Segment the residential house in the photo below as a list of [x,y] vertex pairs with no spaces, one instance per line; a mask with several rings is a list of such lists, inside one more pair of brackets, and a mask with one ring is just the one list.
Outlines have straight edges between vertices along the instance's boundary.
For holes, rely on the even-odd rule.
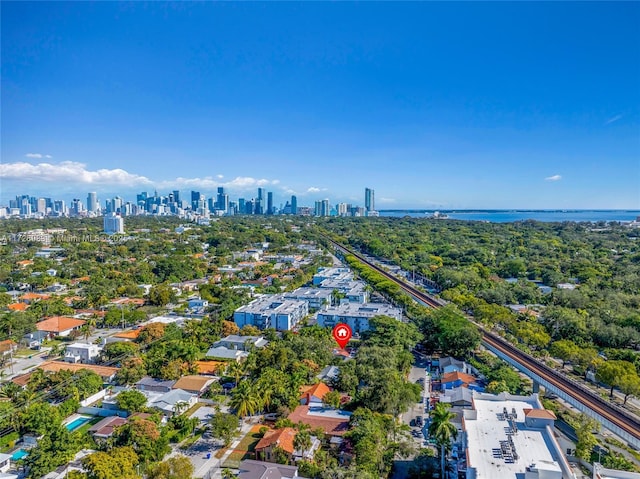
[[147,406],[160,410],[165,416],[169,417],[181,414],[197,403],[197,396],[181,389],[173,389],[173,390],[153,399]]
[[313,429],[320,427],[328,437],[340,436],[344,435],[349,429],[349,424],[351,413],[346,411],[314,406],[315,405],[300,405],[287,418],[296,424],[300,422],[308,425]]
[[8,339],[6,340],[0,341],[0,355],[3,356],[10,355],[17,350],[17,344],[12,340]]
[[478,384],[475,377],[465,373],[456,371],[444,374],[441,378],[441,386],[443,390],[456,388],[462,386],[467,387],[473,390],[479,391],[483,391],[485,389],[480,385]]
[[39,349],[42,345],[45,340],[49,338],[49,333],[42,331],[35,331],[25,335],[21,340],[21,343],[32,349]]
[[132,298],[125,297],[121,298],[116,298],[109,303],[118,306],[130,306],[139,307],[144,306],[145,300],[141,298]]
[[322,406],[323,399],[326,394],[332,390],[323,382],[320,382],[310,387],[303,387],[302,394],[300,398],[300,405],[307,405]]
[[199,297],[195,297],[187,300],[188,305],[189,309],[196,310],[201,310],[207,307],[208,307],[209,303],[207,300],[202,299]]
[[11,455],[7,454],[0,453],[0,473],[8,473],[10,466]]
[[53,336],[60,336],[64,337],[70,335],[72,331],[77,330],[86,322],[83,320],[62,316],[54,316],[39,322],[36,325],[37,330],[46,332]]
[[243,460],[240,464],[238,479],[306,479],[301,476],[299,476],[297,466],[284,465],[269,463],[253,460]]
[[205,356],[208,358],[212,358],[219,359],[227,361],[234,361],[239,362],[249,356],[249,353],[244,351],[238,350],[228,349],[224,347],[211,347],[207,352]]
[[67,370],[74,373],[80,370],[85,369],[92,371],[99,375],[103,380],[103,381],[108,383],[112,382],[116,374],[120,368],[116,367],[102,366],[90,364],[76,364],[59,361],[46,361],[36,366],[46,372],[58,372],[62,370]]
[[57,270],[55,269],[50,269],[46,270],[47,275],[48,275],[53,277],[57,275]]
[[20,296],[20,301],[26,304],[32,304],[32,303],[37,301],[50,299],[51,295],[29,292]]
[[23,312],[27,309],[29,305],[25,303],[12,303],[7,305],[7,308],[11,311],[19,311]]
[[111,438],[114,432],[115,428],[124,425],[129,421],[127,419],[117,416],[108,416],[103,419],[91,427],[88,431],[93,437],[96,442],[104,442]]
[[439,398],[440,402],[447,403],[453,407],[464,408],[472,408],[472,399],[473,393],[471,389],[462,386],[451,389],[447,389]]
[[467,365],[464,361],[458,360],[452,357],[445,357],[439,359],[438,366],[440,374],[444,374],[454,372],[462,372],[468,374],[472,374],[471,368]]
[[141,391],[148,392],[159,393],[163,394],[171,391],[176,381],[172,380],[166,380],[158,379],[147,376],[145,376],[135,384],[135,388]]
[[319,380],[327,382],[337,381],[339,377],[339,366],[327,366],[316,376]]
[[260,348],[266,346],[269,342],[261,336],[251,336],[229,335],[214,343],[213,346],[216,347],[221,346],[229,349],[245,351],[249,351],[254,348]]
[[215,379],[210,377],[197,375],[187,375],[178,379],[172,387],[172,389],[177,389],[185,391],[189,393],[196,394],[198,397],[204,393],[215,380]]
[[71,363],[93,363],[100,355],[102,349],[99,345],[93,344],[81,343],[73,343],[67,346],[65,351],[64,358],[65,361]]
[[195,361],[195,365],[197,368],[197,372],[202,375],[216,376],[219,370],[225,368],[227,363],[223,361]]
[[262,460],[269,462],[275,462],[274,449],[278,448],[287,454],[289,464],[302,459],[307,459],[312,460],[315,452],[320,445],[320,441],[315,436],[311,436],[311,447],[307,450],[303,451],[295,449],[294,444],[295,437],[298,432],[295,428],[286,427],[276,430],[267,432],[255,446],[255,450],[256,458]]

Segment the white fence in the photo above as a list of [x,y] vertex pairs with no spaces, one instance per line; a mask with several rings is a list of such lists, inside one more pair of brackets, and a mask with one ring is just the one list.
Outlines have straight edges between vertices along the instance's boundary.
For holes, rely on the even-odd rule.
[[107,393],[107,389],[103,389],[97,393],[79,402],[82,407],[84,407],[88,406],[105,397]]

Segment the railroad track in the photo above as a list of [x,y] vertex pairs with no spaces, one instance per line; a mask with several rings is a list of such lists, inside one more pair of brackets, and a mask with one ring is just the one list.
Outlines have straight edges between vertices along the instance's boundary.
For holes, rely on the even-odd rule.
[[[487,330],[468,318],[481,331],[483,342],[500,351],[522,366],[550,383],[578,402],[637,439],[640,440],[640,420],[635,416],[609,402],[583,385],[568,378],[526,353],[518,349],[503,338]],[[395,283],[411,296],[433,308],[443,307],[443,303],[409,284],[370,261],[362,255],[325,236],[325,237],[337,250],[355,257],[360,261]]]

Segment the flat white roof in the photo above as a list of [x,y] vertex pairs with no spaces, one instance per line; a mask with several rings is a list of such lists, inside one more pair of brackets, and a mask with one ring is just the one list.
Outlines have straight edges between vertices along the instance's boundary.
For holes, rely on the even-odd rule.
[[[547,435],[547,429],[529,429],[524,425],[525,417],[523,409],[539,408],[534,399],[528,401],[523,398],[519,400],[510,399],[504,400],[492,400],[482,399],[474,395],[474,408],[477,414],[476,419],[470,419],[474,414],[465,414],[464,425],[468,442],[468,461],[467,468],[476,468],[476,479],[514,479],[522,477],[527,467],[533,464],[540,469],[558,471],[562,470],[551,453],[549,444],[551,440]],[[503,413],[504,407],[510,415],[514,408],[516,415],[515,422],[519,431],[511,436],[518,457],[516,461],[510,462],[494,454],[494,450],[501,450],[501,441],[508,441],[507,431],[509,427],[507,420],[501,420],[498,415]]]

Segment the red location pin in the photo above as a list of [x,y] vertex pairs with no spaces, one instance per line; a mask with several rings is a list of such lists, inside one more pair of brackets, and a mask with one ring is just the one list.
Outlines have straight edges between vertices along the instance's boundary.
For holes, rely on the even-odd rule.
[[342,323],[338,323],[333,329],[333,336],[335,340],[343,350],[347,344],[352,336],[352,331],[349,325]]

